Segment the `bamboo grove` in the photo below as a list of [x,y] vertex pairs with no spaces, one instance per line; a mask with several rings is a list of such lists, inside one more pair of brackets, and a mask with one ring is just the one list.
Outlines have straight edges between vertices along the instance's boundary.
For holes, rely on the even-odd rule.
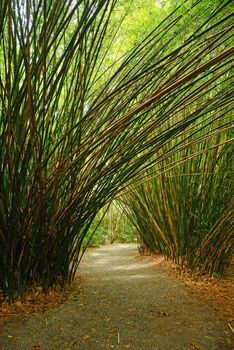
[[[223,273],[232,260],[234,252],[234,234],[233,219],[234,211],[233,191],[234,187],[233,166],[233,145],[224,143],[229,136],[224,133],[222,136],[218,135],[193,147],[173,156],[173,162],[179,164],[165,173],[161,167],[168,167],[168,162],[164,160],[160,167],[156,165],[147,173],[152,176],[147,182],[143,179],[121,198],[120,205],[123,210],[136,229],[142,245],[141,249],[146,249],[158,254],[162,254],[166,259],[170,258],[182,268],[214,274]],[[201,149],[209,150],[201,153]],[[193,152],[197,153],[195,158]]]
[[[190,206],[207,196],[206,182],[218,200],[219,178],[228,171],[226,164],[231,138],[233,99],[233,22],[232,1],[224,1],[214,6],[204,0],[184,1],[147,36],[120,59],[109,64],[112,46],[118,35],[118,26],[113,27],[112,18],[118,6],[119,0],[49,0],[0,0],[0,289],[9,301],[22,294],[26,287],[38,282],[46,289],[57,283],[64,283],[73,279],[79,263],[82,250],[82,243],[97,213],[115,197],[136,185],[138,180],[155,172],[169,171],[168,175],[160,175],[154,188],[160,218],[166,213],[167,225],[171,225],[167,211],[183,210],[172,204],[170,196],[181,196],[177,189],[196,187],[197,178],[176,178],[172,182],[168,180],[174,166],[184,158],[199,156],[191,161],[191,168],[197,172],[204,171],[201,167],[215,157],[205,171],[212,174],[217,166],[218,174],[213,177],[203,177],[202,187],[191,200]],[[174,237],[170,245],[164,239],[161,249],[170,251],[176,247],[175,254],[184,256],[183,249],[175,237],[178,232],[185,235],[185,228],[181,231],[171,227]],[[227,206],[220,217],[221,208],[213,221],[217,225],[212,230],[213,237],[219,239],[219,231],[228,225],[222,221],[233,209]],[[204,218],[207,218],[215,205],[215,200],[205,208]],[[210,245],[209,239],[203,239],[200,248],[206,262],[204,247]],[[190,163],[181,163],[177,173],[185,172]],[[200,226],[190,222],[189,231]],[[203,153],[203,147],[212,149],[211,153]],[[222,151],[226,156],[221,159]]]

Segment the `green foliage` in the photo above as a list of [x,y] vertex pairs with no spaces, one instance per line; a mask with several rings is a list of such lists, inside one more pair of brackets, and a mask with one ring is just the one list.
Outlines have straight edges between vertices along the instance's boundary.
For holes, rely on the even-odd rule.
[[[209,4],[204,0],[185,8],[186,14],[194,20],[189,27],[186,23],[187,17],[181,16],[181,8],[171,14],[151,32],[144,40],[139,42],[117,62],[109,62],[108,55],[116,37],[113,26],[109,29],[110,19],[116,8],[116,0],[68,1],[38,1],[2,0],[0,4],[0,210],[0,288],[9,299],[22,294],[25,287],[33,283],[41,283],[45,289],[56,283],[63,283],[73,278],[78,266],[83,242],[98,212],[150,165],[147,161],[155,154],[157,160],[164,160],[176,153],[179,144],[175,141],[169,153],[160,151],[179,137],[185,147],[196,130],[203,128],[201,120],[205,121],[213,112],[215,116],[211,123],[208,139],[217,128],[217,120],[224,120],[216,132],[220,133],[231,126],[230,120],[225,123],[225,115],[221,112],[221,108],[230,108],[233,98],[232,70],[233,36],[232,18],[229,9],[229,1],[222,2],[211,14]],[[202,6],[204,18],[196,22]],[[193,142],[198,142],[195,135]]]
[[114,15],[112,17],[110,25],[114,27],[120,20],[122,21],[121,25],[118,30],[118,33],[115,44],[111,49],[113,56],[119,58],[129,50],[133,47],[138,44],[151,33],[154,29],[170,12],[171,8],[162,6],[154,0],[145,0],[143,5],[141,0],[132,0],[128,1],[119,1],[116,6]]
[[115,200],[108,206],[101,209],[94,220],[83,242],[84,246],[88,245],[93,245],[93,246],[102,244],[123,243],[131,243],[136,241],[136,235],[130,222],[120,208],[116,206]]
[[[234,151],[233,144],[226,144],[225,141],[231,136],[230,131],[214,137],[210,141],[206,140],[174,156],[171,164],[179,164],[161,175],[159,165],[155,166],[154,172],[150,172],[151,180],[141,183],[127,195],[122,204],[129,218],[135,226],[142,241],[147,248],[157,253],[161,253],[166,257],[171,257],[177,263],[192,269],[198,268],[211,273],[222,273],[232,260],[234,253],[233,208],[234,198],[234,164],[232,155]],[[167,168],[168,164],[164,162],[160,166]],[[226,113],[226,118],[233,118]],[[206,128],[203,133],[207,133]]]

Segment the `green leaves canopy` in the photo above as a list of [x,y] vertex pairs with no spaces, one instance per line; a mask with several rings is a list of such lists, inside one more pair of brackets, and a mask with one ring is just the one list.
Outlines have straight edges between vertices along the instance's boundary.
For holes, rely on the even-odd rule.
[[[1,0],[0,5],[0,216],[0,288],[11,297],[16,289],[19,294],[24,286],[34,282],[42,282],[46,288],[59,280],[64,281],[74,276],[83,239],[98,210],[129,184],[136,175],[144,171],[147,161],[166,144],[191,128],[183,142],[189,142],[189,135],[202,128],[206,117],[209,124],[211,113],[215,114],[213,121],[225,119],[225,111],[233,107],[233,82],[232,77],[233,51],[233,13],[230,13],[231,1],[225,1],[211,12],[207,1],[186,2],[171,14],[146,37],[119,61],[107,66],[109,49],[114,38],[107,34],[110,17],[118,4],[117,0],[43,1],[11,1]],[[219,127],[219,132],[232,126],[228,120]],[[168,154],[160,154],[160,159],[170,156],[177,148],[176,143]],[[199,20],[201,8],[205,19]],[[187,17],[191,20],[188,26]],[[214,123],[214,131],[218,125]],[[104,43],[106,37],[109,41]]]

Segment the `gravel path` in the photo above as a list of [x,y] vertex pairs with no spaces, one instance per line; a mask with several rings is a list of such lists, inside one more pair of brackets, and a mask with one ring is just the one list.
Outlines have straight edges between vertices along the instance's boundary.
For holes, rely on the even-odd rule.
[[208,306],[187,288],[164,273],[160,264],[147,257],[138,257],[136,245],[130,244],[118,244],[120,245],[105,246],[88,252],[80,265],[79,274],[82,278],[81,290],[59,307],[24,319],[17,319],[5,322],[0,331],[0,350],[7,350],[100,350],[105,349],[156,350],[224,350],[234,349],[229,328],[223,315]]

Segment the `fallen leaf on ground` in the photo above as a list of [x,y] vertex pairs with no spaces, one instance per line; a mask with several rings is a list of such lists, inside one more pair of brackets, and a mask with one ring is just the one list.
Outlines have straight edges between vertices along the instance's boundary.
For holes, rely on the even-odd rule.
[[166,337],[167,336],[171,335],[171,331],[166,331],[168,332],[165,332]]
[[65,341],[64,344],[67,345],[71,346],[76,344],[77,342],[78,344],[78,340],[70,339],[72,340]]
[[88,334],[83,336],[83,340],[88,340],[91,336]]
[[193,341],[191,344],[194,350],[195,348],[196,350],[201,348],[200,347],[200,346],[197,342]]
[[52,287],[49,293],[44,292],[41,287],[40,289],[35,285],[30,288],[26,291],[22,300],[17,299],[15,302],[10,305],[6,302],[4,302],[2,291],[0,291],[0,306],[1,310],[0,315],[0,322],[6,319],[8,319],[14,316],[18,316],[23,317],[28,316],[36,312],[43,311],[54,308],[61,304],[63,301],[69,299],[75,289],[77,294],[77,290],[80,285],[80,278],[76,278],[76,279],[72,285],[65,285],[63,289],[59,286]]
[[228,325],[232,332],[234,333],[234,328],[232,326],[230,321],[228,324]]
[[22,302],[19,300],[18,300],[14,302],[14,306],[15,305],[18,307],[22,307]]
[[212,340],[214,339],[212,336],[206,335],[205,334],[204,338]]
[[133,308],[128,308],[128,311],[131,312],[135,311],[137,309]]
[[163,317],[169,316],[169,314],[165,312],[158,311],[158,316]]
[[33,302],[34,300],[34,298],[30,295],[28,296],[26,296],[26,301],[29,302]]

